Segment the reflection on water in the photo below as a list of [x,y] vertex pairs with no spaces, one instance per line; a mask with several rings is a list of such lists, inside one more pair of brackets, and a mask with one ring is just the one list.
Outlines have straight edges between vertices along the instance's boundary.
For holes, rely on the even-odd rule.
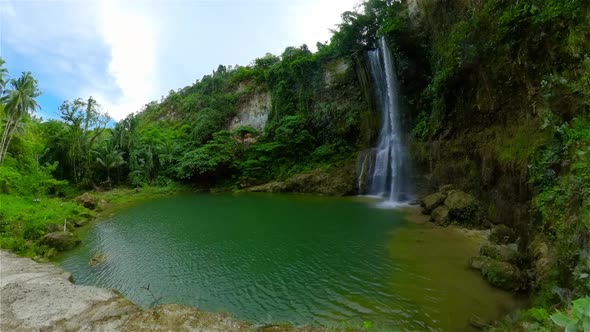
[[[426,228],[405,222],[403,212],[373,208],[373,202],[352,198],[324,198],[305,196],[250,194],[180,196],[147,202],[128,209],[97,225],[90,231],[83,245],[63,257],[61,263],[74,277],[77,283],[117,289],[130,300],[145,307],[152,305],[153,297],[140,287],[149,285],[156,297],[162,297],[161,303],[177,303],[197,307],[203,310],[228,312],[234,317],[259,323],[287,322],[299,325],[359,326],[366,320],[390,330],[446,330],[454,326],[463,326],[472,313],[484,315],[479,309],[511,302],[507,294],[489,288],[476,274],[466,270],[467,247],[474,245],[461,238],[443,238]],[[87,262],[98,252],[106,255],[106,261],[91,268]],[[485,315],[499,315],[501,310],[492,310]]]

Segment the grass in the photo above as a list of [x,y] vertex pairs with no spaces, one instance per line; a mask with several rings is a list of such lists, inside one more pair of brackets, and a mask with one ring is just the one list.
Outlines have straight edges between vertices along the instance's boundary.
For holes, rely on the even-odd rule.
[[64,220],[68,228],[73,228],[76,221],[84,219],[89,219],[95,217],[93,212],[75,203],[56,198],[43,197],[37,200],[29,197],[6,195],[0,195],[0,248],[9,250],[26,257],[43,256],[49,254],[49,250],[39,244],[39,239],[44,235],[52,231],[63,230]]
[[95,211],[86,208],[78,204],[73,200],[68,200],[59,198],[43,197],[36,199],[32,197],[9,195],[0,195],[0,248],[8,250],[25,257],[41,257],[50,258],[54,256],[56,251],[40,244],[40,239],[47,233],[64,230],[64,221],[68,230],[83,237],[87,227],[76,227],[76,224],[88,224],[88,221],[96,220],[139,202],[188,190],[188,188],[180,185],[171,185],[163,187],[144,187],[139,189],[119,188],[106,192],[92,193],[99,201],[103,200],[107,202],[104,208],[99,208]]

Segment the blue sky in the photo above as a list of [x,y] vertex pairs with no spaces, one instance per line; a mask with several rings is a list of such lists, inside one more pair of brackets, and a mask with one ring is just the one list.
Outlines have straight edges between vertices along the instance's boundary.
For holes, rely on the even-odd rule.
[[360,0],[124,0],[0,0],[0,55],[6,62],[11,75],[16,77],[23,71],[31,71],[38,80],[43,94],[39,99],[42,109],[38,114],[44,118],[55,117],[57,108],[64,100],[93,96],[116,121],[130,113],[139,111],[143,105],[152,100],[158,100],[171,90],[181,88],[210,73],[220,65],[247,65],[254,59],[267,53],[280,54],[288,46],[299,46],[305,43],[313,50],[317,41],[327,41],[330,37],[330,29],[340,22],[340,14],[355,7]]

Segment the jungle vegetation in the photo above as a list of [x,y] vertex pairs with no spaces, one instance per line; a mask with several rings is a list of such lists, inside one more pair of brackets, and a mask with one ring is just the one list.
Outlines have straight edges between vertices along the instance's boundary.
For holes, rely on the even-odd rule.
[[[395,55],[404,103],[403,124],[414,147],[411,151],[415,160],[432,160],[430,147],[436,142],[457,142],[472,149],[463,154],[481,164],[492,165],[491,174],[510,174],[519,180],[517,189],[526,193],[526,218],[517,224],[524,240],[539,236],[551,243],[555,256],[551,272],[540,282],[530,282],[535,307],[519,317],[538,329],[551,329],[550,306],[566,310],[573,299],[590,296],[590,4],[583,0],[544,0],[418,1],[368,0],[356,11],[345,12],[329,43],[318,43],[314,53],[305,45],[287,48],[281,55],[266,54],[245,66],[221,66],[189,86],[171,91],[159,101],[148,102],[143,109],[112,125],[105,111],[93,97],[64,102],[57,111],[58,120],[42,121],[35,116],[39,86],[31,72],[14,78],[0,65],[0,133],[0,246],[30,256],[48,252],[35,241],[65,220],[87,215],[91,212],[67,200],[86,190],[183,184],[232,190],[312,170],[336,168],[355,160],[358,152],[373,145],[379,121],[372,111],[371,86],[366,69],[366,51],[375,47],[377,39],[384,36]],[[248,126],[228,129],[239,105],[253,95],[266,92],[272,96],[271,110],[263,131]],[[327,86],[324,73],[341,59],[350,67]],[[465,175],[465,180],[474,181],[471,189],[476,191],[487,167]],[[559,324],[567,324],[561,315]]]

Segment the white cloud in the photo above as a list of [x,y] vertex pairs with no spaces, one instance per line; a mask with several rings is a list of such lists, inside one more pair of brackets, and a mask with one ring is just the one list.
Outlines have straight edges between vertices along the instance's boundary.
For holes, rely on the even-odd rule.
[[330,31],[336,28],[341,21],[341,14],[346,11],[352,11],[356,5],[360,4],[360,0],[327,0],[321,1],[305,0],[291,2],[288,8],[288,13],[293,21],[293,28],[290,33],[298,44],[306,43],[311,50],[316,50],[316,42],[324,42],[328,41],[332,35]]
[[351,9],[361,0],[285,0],[269,1],[209,0],[205,1],[161,0],[118,1],[112,0],[7,2],[3,1],[3,43],[17,53],[35,75],[39,72],[42,88],[62,99],[86,98],[91,94],[115,120],[120,120],[130,113],[139,111],[143,105],[164,95],[171,89],[177,89],[192,83],[221,64],[246,64],[268,52],[279,54],[288,46],[298,46],[305,43],[313,50],[317,41],[326,42],[330,37],[330,32],[340,21],[341,13]]
[[110,50],[110,61],[108,65],[108,73],[113,77],[121,95],[115,99],[101,96],[100,92],[94,92],[98,99],[103,101],[104,106],[112,117],[116,120],[120,120],[130,113],[139,111],[141,107],[158,93],[155,74],[155,60],[156,44],[155,31],[157,21],[138,11],[121,6],[119,1],[101,1],[100,6],[100,30],[103,37]]

